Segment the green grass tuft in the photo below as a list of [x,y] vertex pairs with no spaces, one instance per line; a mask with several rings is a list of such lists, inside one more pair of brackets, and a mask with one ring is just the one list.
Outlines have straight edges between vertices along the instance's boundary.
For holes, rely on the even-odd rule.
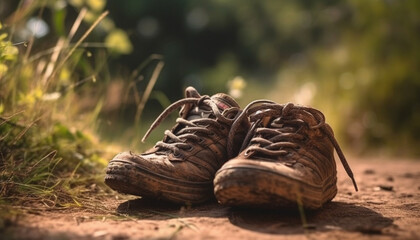
[[[36,40],[33,36],[28,44],[15,45],[12,41],[13,26],[4,27],[0,23],[0,192],[0,209],[7,210],[10,206],[24,208],[28,206],[34,209],[80,207],[94,208],[98,198],[109,191],[103,183],[104,169],[110,156],[115,153],[97,140],[90,129],[94,128],[102,105],[96,103],[92,110],[81,109],[78,102],[82,93],[95,87],[100,69],[95,69],[91,60],[92,50],[85,49],[83,41],[108,13],[99,14],[78,40],[72,41],[80,26],[86,10],[82,9],[67,36],[59,36],[54,47],[47,49],[37,49]],[[101,99],[94,95],[91,100],[100,103]],[[16,14],[27,14],[23,9],[17,9]]]
[[99,150],[97,143],[82,132],[77,130],[73,131],[59,121],[48,128],[38,127],[36,123],[30,124],[26,126],[19,122],[22,116],[17,115],[12,118],[2,117],[0,124],[1,139],[0,144],[0,172],[0,195],[2,199],[14,204],[31,203],[40,203],[47,207],[59,207],[82,206],[80,198],[88,197],[87,193],[99,190],[91,187],[92,185],[96,188],[102,184],[103,172],[106,162],[103,157],[105,153]]

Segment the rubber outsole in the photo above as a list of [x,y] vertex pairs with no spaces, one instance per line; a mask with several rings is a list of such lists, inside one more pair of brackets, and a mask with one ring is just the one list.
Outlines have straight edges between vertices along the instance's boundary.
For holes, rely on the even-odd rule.
[[335,196],[337,192],[335,176],[323,182],[331,184],[323,186],[318,186],[302,182],[280,173],[264,169],[246,166],[234,166],[236,167],[223,168],[216,173],[214,184],[215,185],[214,192],[217,200],[223,205],[245,207],[253,207],[273,209],[274,208],[287,208],[301,205],[305,208],[310,209],[318,209],[325,203],[332,200]]
[[166,200],[172,202],[179,204],[198,204],[213,199],[213,186],[212,182],[191,182],[172,178],[149,171],[138,164],[134,162],[118,159],[114,159],[109,162],[106,172],[105,183],[111,188],[121,193]]

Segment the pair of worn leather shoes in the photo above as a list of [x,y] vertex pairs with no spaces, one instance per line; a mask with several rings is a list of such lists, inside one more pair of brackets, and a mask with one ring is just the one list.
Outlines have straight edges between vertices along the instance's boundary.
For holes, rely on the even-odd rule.
[[357,189],[352,173],[329,125],[325,123],[325,116],[317,109],[291,104],[280,104],[267,100],[258,100],[250,103],[242,110],[234,99],[228,95],[221,93],[212,96],[200,95],[193,87],[187,87],[186,97],[170,105],[155,121],[147,132],[144,138],[166,117],[175,110],[181,108],[179,116],[174,127],[170,130],[166,130],[164,138],[151,149],[141,154],[129,152],[120,153],[110,161],[106,172],[105,183],[117,192],[151,198],[162,199],[181,204],[198,204],[216,198],[220,204],[232,206],[244,206],[270,208],[281,208],[298,205],[315,210],[334,198],[337,192],[337,177],[334,153],[335,148],[344,167]]

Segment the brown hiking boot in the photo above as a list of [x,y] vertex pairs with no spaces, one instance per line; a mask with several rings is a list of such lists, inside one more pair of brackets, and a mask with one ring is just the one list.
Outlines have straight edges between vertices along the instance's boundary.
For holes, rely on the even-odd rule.
[[[213,197],[213,181],[215,173],[228,159],[227,140],[231,126],[240,111],[238,104],[230,96],[221,93],[211,96],[201,96],[193,87],[187,87],[186,92],[186,97],[172,104],[155,120],[143,139],[143,141],[159,123],[172,112],[182,106],[176,125],[170,130],[165,130],[165,136],[162,141],[157,142],[153,148],[142,154],[136,154],[129,152],[120,153],[111,160],[106,171],[105,183],[113,189],[122,193],[162,199],[181,204],[200,203]],[[247,129],[243,129],[239,134],[233,137],[243,139]],[[230,150],[238,153],[240,145]]]
[[[325,203],[333,199],[337,192],[336,166],[333,152],[335,148],[357,192],[357,187],[351,171],[339,146],[334,137],[331,127],[325,123],[325,117],[321,112],[315,109],[291,104],[282,105],[266,100],[259,100],[249,104],[238,118],[237,121],[248,117],[251,123],[251,127],[242,146],[243,151],[238,156],[224,164],[217,172],[214,181],[214,190],[216,198],[221,204],[233,206],[245,206],[269,208],[281,208],[299,205],[313,210],[319,208]],[[231,130],[232,134],[238,129],[238,125],[234,123]]]

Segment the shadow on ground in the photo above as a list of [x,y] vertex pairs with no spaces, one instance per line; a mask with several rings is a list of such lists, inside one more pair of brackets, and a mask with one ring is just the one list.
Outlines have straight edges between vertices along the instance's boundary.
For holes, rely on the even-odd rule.
[[322,209],[315,211],[305,211],[304,216],[307,225],[304,225],[301,215],[297,209],[290,210],[278,210],[242,209],[224,207],[214,202],[208,203],[203,205],[190,207],[182,207],[165,202],[151,200],[139,198],[121,203],[117,210],[120,213],[136,216],[143,218],[148,214],[151,219],[166,219],[175,218],[200,217],[227,218],[231,224],[241,228],[257,232],[272,234],[301,234],[307,231],[320,231],[322,232],[334,230],[356,231],[366,234],[382,234],[382,230],[387,227],[392,225],[393,221],[368,208],[359,206],[353,204],[340,202],[332,202],[325,205]]
[[125,201],[119,205],[116,211],[120,214],[125,214],[143,219],[148,216],[151,219],[158,219],[162,220],[174,218],[195,217],[209,217],[216,218],[227,217],[229,208],[221,206],[214,200],[202,205],[194,206],[182,206],[169,202],[144,198],[137,198],[137,199]]
[[318,211],[307,211],[303,214],[306,221],[306,227],[304,221],[297,210],[279,211],[236,209],[232,209],[229,214],[229,221],[236,226],[253,231],[275,234],[300,234],[306,231],[320,231],[341,230],[361,232],[367,234],[381,234],[383,229],[391,225],[393,221],[370,209],[352,204],[339,202],[331,202]]

